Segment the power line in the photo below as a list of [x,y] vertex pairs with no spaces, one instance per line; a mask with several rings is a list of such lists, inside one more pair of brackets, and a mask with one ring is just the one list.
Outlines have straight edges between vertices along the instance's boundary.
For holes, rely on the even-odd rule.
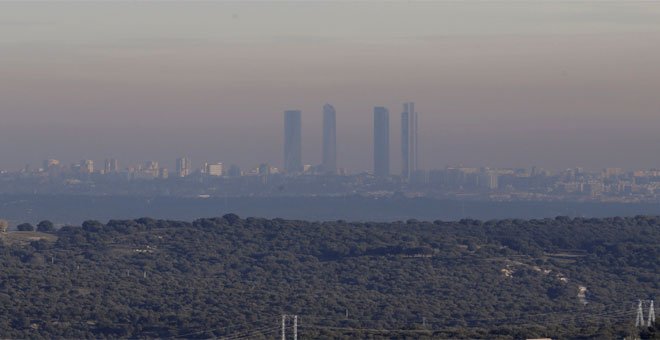
[[[226,332],[233,328],[237,328],[243,326],[243,328],[248,328],[253,325],[252,323],[248,324],[246,323],[242,323],[244,324],[229,325],[231,326],[221,327],[211,328],[192,332],[184,334],[177,335],[173,338],[185,338],[193,335],[204,334],[204,333],[218,331],[223,330]],[[260,328],[259,329],[271,328],[273,326],[264,326]]]
[[258,335],[262,335],[271,334],[278,331],[279,327],[277,326],[272,326],[268,327],[264,327],[260,329],[257,329],[249,331],[245,331],[233,334],[225,337],[221,337],[221,339],[226,340],[236,340],[254,337],[254,336]]
[[[631,312],[627,310],[612,310],[608,311],[603,311],[599,313],[592,313],[584,315],[577,315],[573,313],[562,312],[540,313],[532,315],[523,316],[517,320],[516,324],[529,323],[529,316],[545,316],[545,319],[538,321],[544,324],[563,324],[571,320],[576,322],[591,323],[602,321],[625,320],[630,316]],[[328,322],[337,322],[346,320],[335,320],[310,317],[306,317],[306,319],[315,319],[322,322],[307,324],[302,328],[309,329],[322,329],[342,331],[380,333],[417,333],[440,332],[447,329],[441,326],[447,326],[444,322],[439,326],[439,322],[429,323],[425,317],[422,322],[424,327],[434,324],[436,328],[422,329],[405,329],[404,327],[397,329],[369,327],[344,327],[328,325]],[[467,323],[476,323],[479,321],[503,321],[512,320],[515,318],[484,318],[482,319],[473,319],[463,320]],[[406,325],[411,328],[419,325],[419,322],[410,322]]]
[[[287,340],[287,333],[292,336],[293,340],[297,340],[299,333],[297,328],[306,329],[329,330],[337,331],[352,332],[406,334],[425,334],[446,331],[449,323],[456,322],[467,324],[492,323],[496,322],[517,325],[531,324],[562,325],[568,322],[576,323],[589,324],[604,322],[611,322],[615,320],[626,320],[633,315],[633,311],[629,309],[611,308],[622,306],[619,304],[602,305],[603,310],[594,313],[584,309],[578,310],[563,311],[539,313],[500,318],[495,317],[487,318],[460,319],[422,318],[421,325],[419,319],[411,320],[400,320],[401,328],[384,328],[365,326],[377,320],[367,320],[363,321],[351,319],[350,321],[358,323],[363,326],[357,327],[347,327],[336,325],[341,322],[346,322],[349,318],[341,319],[309,316],[305,316],[305,320],[312,320],[304,325],[299,324],[300,315],[286,314],[282,315],[278,324],[254,329],[248,329],[252,324],[243,324],[247,329],[221,338],[227,340],[234,340],[250,338],[260,335],[272,334],[281,331],[281,339]],[[649,305],[648,319],[644,320],[643,308],[646,301],[640,300],[637,309],[636,326],[652,325],[655,321],[655,313],[652,300]],[[176,336],[180,338],[223,329],[227,330],[236,326],[221,327]],[[422,327],[425,329],[413,329],[416,327]]]

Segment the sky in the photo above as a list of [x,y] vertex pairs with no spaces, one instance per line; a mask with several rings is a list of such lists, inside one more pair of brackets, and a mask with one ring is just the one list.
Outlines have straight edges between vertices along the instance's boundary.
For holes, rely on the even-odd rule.
[[330,102],[337,110],[338,164],[353,173],[372,169],[372,107],[385,105],[390,110],[392,170],[400,170],[400,114],[403,102],[414,101],[420,116],[420,164],[426,169],[457,165],[503,167],[541,167],[554,170],[578,166],[595,170],[607,167],[660,169],[660,3],[628,1],[598,2],[581,1],[299,2],[98,2],[0,2],[0,169],[15,170],[51,157],[67,163],[88,159],[118,158],[124,165],[154,159],[172,168],[176,157],[187,155],[198,165],[205,161],[240,165],[246,169],[264,162],[280,167],[283,159],[283,110],[303,110],[303,162],[314,165],[321,162],[322,105]]

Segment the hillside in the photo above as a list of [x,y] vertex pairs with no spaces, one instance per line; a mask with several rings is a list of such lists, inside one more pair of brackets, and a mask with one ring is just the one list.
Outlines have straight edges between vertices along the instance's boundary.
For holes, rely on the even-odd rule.
[[65,337],[70,338],[127,337],[175,337],[200,338],[235,336],[258,339],[276,337],[282,314],[298,314],[300,338],[516,338],[533,337],[610,338],[642,333],[642,337],[658,337],[653,328],[637,329],[634,325],[637,299],[651,300],[660,294],[660,217],[589,219],[558,217],[553,219],[434,222],[410,221],[389,223],[312,222],[277,219],[239,218],[231,213],[223,217],[185,222],[144,218],[135,220],[87,221],[81,226],[64,227],[46,237],[25,242],[7,242],[17,236],[5,235],[1,248],[0,295],[1,306],[0,333],[5,338]]

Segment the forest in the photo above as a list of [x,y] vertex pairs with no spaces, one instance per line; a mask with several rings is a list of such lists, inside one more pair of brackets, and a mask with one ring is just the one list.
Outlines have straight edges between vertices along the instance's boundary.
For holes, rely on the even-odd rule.
[[[191,222],[143,218],[131,220],[86,221],[79,226],[56,226],[45,220],[34,226],[25,222],[15,230],[3,231],[0,240],[0,259],[3,264],[0,277],[1,338],[179,338],[272,339],[280,337],[282,315],[297,315],[299,339],[397,339],[486,338],[491,339],[552,338],[596,339],[632,337],[660,339],[655,323],[646,326],[649,302],[660,294],[660,217],[569,218],[441,221],[412,220],[383,223],[242,218],[232,213],[216,218],[202,218]],[[636,310],[641,299],[644,307],[644,326],[635,327]],[[288,318],[285,326],[289,339],[293,330],[292,318]]]

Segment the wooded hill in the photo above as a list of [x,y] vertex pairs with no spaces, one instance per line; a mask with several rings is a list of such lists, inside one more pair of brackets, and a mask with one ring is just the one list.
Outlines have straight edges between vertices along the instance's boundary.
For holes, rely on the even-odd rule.
[[559,217],[553,219],[438,222],[409,221],[389,223],[316,222],[249,218],[229,214],[219,218],[200,219],[191,223],[150,219],[97,221],[38,232],[28,230],[3,234],[0,250],[0,309],[0,335],[4,338],[117,338],[205,338],[216,337],[262,339],[276,338],[282,314],[298,314],[300,339],[339,338],[567,338],[619,338],[633,335],[651,339],[659,336],[654,327],[634,328],[636,301],[654,299],[660,291],[660,217],[590,219]]

